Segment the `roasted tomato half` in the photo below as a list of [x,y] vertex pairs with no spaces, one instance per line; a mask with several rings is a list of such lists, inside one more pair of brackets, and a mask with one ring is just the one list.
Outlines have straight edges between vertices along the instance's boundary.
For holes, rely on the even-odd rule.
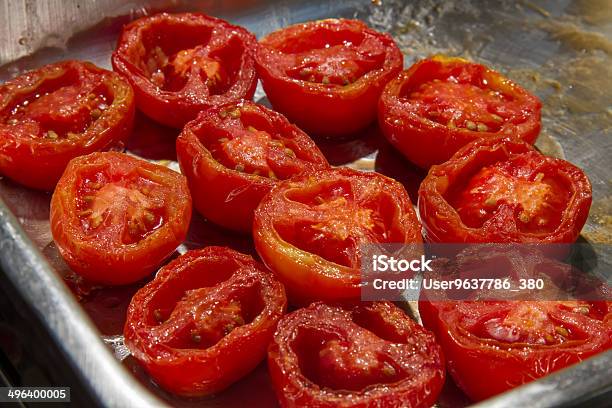
[[401,309],[389,302],[360,303],[353,306],[336,306],[317,302],[304,309],[300,309],[284,317],[280,322],[268,351],[268,363],[271,377],[281,407],[429,407],[435,403],[445,380],[444,360],[440,346],[436,343],[433,334],[410,319]]
[[133,91],[129,83],[115,73],[97,67],[89,62],[67,61],[44,66],[37,70],[31,71],[0,85],[0,173],[26,186],[44,190],[52,190],[61,176],[69,161],[75,157],[114,147],[123,147],[132,129],[135,108]]
[[187,124],[177,140],[177,153],[182,172],[187,176],[196,209],[208,219],[227,228],[250,233],[252,229],[253,212],[261,200],[279,181],[303,172],[330,167],[327,161],[315,144],[303,131],[288,122],[284,116],[252,102],[240,101],[218,106],[201,113],[197,119]]
[[446,163],[432,167],[420,188],[418,206],[426,240],[430,242],[469,243],[501,242],[534,243],[573,243],[577,238],[587,218],[591,202],[591,185],[586,175],[578,168],[567,161],[542,155],[527,143],[517,139],[500,137],[478,140],[462,148]]
[[60,253],[71,269],[88,280],[98,283],[112,285],[132,283],[153,272],[161,262],[171,255],[186,236],[191,216],[191,200],[186,180],[182,175],[167,168],[122,153],[106,152],[82,156],[72,160],[58,183],[51,200],[50,219],[52,234]]
[[264,90],[275,109],[282,113],[310,134],[330,137],[349,134],[364,128],[376,119],[376,106],[383,88],[403,67],[403,55],[390,36],[373,30],[359,20],[329,19],[294,25],[269,34],[260,41],[256,54],[257,69],[263,83]]
[[195,118],[198,112],[212,106],[243,98],[252,99],[255,90],[257,79],[252,53],[256,45],[256,38],[245,29],[231,24],[223,20],[197,13],[171,14],[163,13],[139,19],[125,26],[112,57],[112,63],[115,70],[128,79],[134,88],[138,108],[157,122],[174,127],[182,127],[186,122]]
[[418,166],[425,168],[447,161],[459,148],[476,139],[495,137],[500,135],[515,136],[533,145],[540,131],[541,103],[538,98],[497,72],[479,64],[472,63],[463,59],[440,56],[435,56],[430,59],[421,60],[386,85],[379,102],[379,122],[385,136],[401,153]]
[[[455,257],[450,259],[438,258],[432,264],[433,271],[426,277],[433,280],[453,282],[459,279],[474,286],[473,278],[495,278],[509,283],[510,289],[481,282],[479,287],[452,287],[448,289],[435,289],[424,285],[420,293],[419,312],[424,325],[435,333],[447,359],[449,371],[457,384],[473,400],[481,400],[534,380],[612,347],[612,304],[610,300],[610,288],[604,280],[589,276],[572,265],[563,263],[545,254],[541,245],[489,245],[469,245]],[[546,282],[540,287],[520,286],[520,279]]]
[[124,333],[126,344],[132,353],[144,366],[154,380],[166,390],[184,396],[203,396],[222,390],[254,369],[264,358],[278,321],[284,313],[287,302],[282,284],[275,279],[272,273],[251,257],[225,247],[208,247],[203,249],[189,251],[162,268],[153,280],[135,294],[129,306]]
[[377,173],[366,173],[344,167],[301,175],[281,183],[265,196],[256,210],[253,228],[254,240],[257,251],[267,266],[274,271],[286,287],[291,302],[295,304],[306,304],[313,300],[330,300],[359,299],[361,286],[360,265],[361,245],[381,243],[421,243],[420,226],[407,193],[401,184]]
[[444,351],[450,373],[459,387],[473,400],[479,401],[541,377],[611,348],[612,344],[612,302],[560,301],[455,301],[451,302],[420,302],[419,309],[424,325],[434,332]]

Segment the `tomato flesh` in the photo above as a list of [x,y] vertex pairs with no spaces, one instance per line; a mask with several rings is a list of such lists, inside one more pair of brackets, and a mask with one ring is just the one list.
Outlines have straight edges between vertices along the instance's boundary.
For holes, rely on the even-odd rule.
[[518,103],[512,104],[513,98],[498,91],[495,91],[470,84],[435,80],[423,84],[416,90],[405,96],[410,102],[408,109],[413,110],[421,116],[451,128],[463,128],[474,131],[491,132],[498,132],[503,123],[520,113],[521,107]]
[[[280,220],[275,223],[275,227],[283,239],[302,250],[316,254],[331,262],[350,267],[359,267],[360,245],[376,242],[389,242],[387,234],[391,227],[388,222],[389,214],[383,214],[356,201],[349,186],[338,183],[325,185],[326,190],[307,193],[300,192],[299,202],[308,201],[312,210],[318,213],[314,220]],[[294,198],[289,193],[288,198]]]
[[260,201],[278,182],[309,171],[328,168],[329,164],[314,142],[302,131],[280,114],[262,106],[248,101],[238,101],[217,106],[201,113],[198,118],[187,125],[177,140],[177,155],[182,171],[188,178],[196,207],[200,213],[213,222],[225,227],[242,232],[251,232],[254,211]]
[[480,138],[493,138],[502,135],[513,136],[530,143],[534,143],[540,130],[541,103],[537,98],[499,73],[482,65],[462,59],[438,55],[417,62],[388,83],[382,93],[378,107],[379,124],[386,138],[410,161],[422,168],[445,162],[461,147]]
[[590,182],[582,170],[563,160],[542,155],[528,144],[516,138],[496,137],[477,140],[463,147],[447,162],[432,168],[419,189],[419,211],[427,240],[431,242],[468,243],[570,243],[576,240],[586,220],[592,197]]
[[179,174],[169,169],[121,153],[106,152],[83,156],[73,160],[60,180],[52,198],[50,220],[54,240],[62,256],[73,271],[92,282],[110,285],[118,285],[136,282],[150,273],[173,252],[186,236],[191,216],[191,200],[185,179]]
[[249,99],[253,97],[257,80],[254,64],[251,54],[256,42],[256,38],[242,27],[234,26],[223,20],[198,13],[184,13],[170,14],[162,13],[136,20],[125,27],[120,38],[112,59],[114,69],[126,77],[134,85],[139,109],[154,120],[165,125],[182,128],[185,123],[195,118],[199,112],[214,106],[244,98]]
[[283,44],[281,50],[285,53],[291,53],[291,58],[285,60],[287,65],[285,68],[287,75],[295,79],[321,84],[343,86],[353,83],[370,71],[382,68],[385,58],[385,48],[383,44],[369,39],[365,39],[363,35],[355,35],[350,32],[327,32],[323,31],[316,36],[301,39],[295,44]]
[[122,146],[131,132],[135,108],[133,89],[119,75],[99,68],[89,63],[74,61],[67,61],[45,66],[37,70],[22,75],[0,86],[0,142],[0,172],[29,187],[47,190],[53,189],[68,163],[72,158],[93,152]]
[[280,323],[268,353],[269,368],[278,398],[282,407],[313,406],[328,407],[337,406],[356,407],[401,405],[412,407],[428,407],[435,401],[443,383],[444,375],[442,354],[432,335],[412,321],[398,308],[386,302],[339,306],[316,302],[285,317]]
[[85,179],[77,193],[81,200],[78,213],[85,232],[94,233],[98,228],[125,222],[125,228],[122,235],[123,244],[132,244],[140,241],[162,226],[165,220],[165,210],[160,200],[146,195],[155,185],[149,180],[140,177],[130,180],[123,179],[113,180],[103,180],[107,177],[102,176],[94,179]]
[[538,173],[534,176],[527,171],[511,166],[509,162],[499,162],[491,166],[486,166],[471,177],[465,188],[455,197],[451,201],[466,225],[472,228],[480,228],[488,220],[500,211],[500,206],[507,206],[518,209],[512,212],[520,231],[540,233],[554,230],[560,224],[562,212],[558,210],[564,207],[570,196],[569,192],[551,178],[544,179],[544,173]]
[[375,120],[377,101],[384,86],[402,67],[403,56],[391,37],[373,30],[359,20],[329,19],[293,25],[269,34],[260,41],[255,57],[258,71],[266,94],[274,108],[312,135],[327,137],[343,137],[353,134],[366,127]]
[[207,247],[201,249],[189,251],[159,270],[155,278],[135,294],[129,306],[124,333],[126,344],[132,353],[161,387],[175,394],[191,397],[203,396],[219,392],[249,373],[262,361],[277,324],[286,309],[286,299],[283,287],[269,271],[251,257],[225,247]]
[[[420,293],[419,310],[423,324],[435,333],[448,361],[448,369],[456,383],[472,400],[479,401],[547,375],[612,347],[612,327],[609,322],[612,315],[612,302],[607,301],[608,289],[604,282],[590,279],[571,265],[560,262],[542,252],[542,246],[511,245],[497,246],[486,245],[468,247],[455,258],[446,263],[440,259],[434,268],[432,279],[442,278],[448,281],[465,276],[481,277],[483,273],[492,273],[501,279],[517,282],[521,279],[544,280],[546,287],[533,294],[524,289],[505,290],[500,294],[492,294],[486,287],[474,291],[452,294],[445,290],[425,289]],[[566,284],[568,280],[573,281],[576,286]],[[584,283],[586,291],[578,290]]]
[[255,246],[264,263],[278,275],[287,288],[291,302],[300,305],[316,300],[334,301],[358,298],[360,294],[360,273],[362,245],[378,243],[421,243],[420,228],[406,192],[400,184],[377,173],[358,172],[345,167],[308,173],[281,182],[262,201],[256,211],[253,226]]

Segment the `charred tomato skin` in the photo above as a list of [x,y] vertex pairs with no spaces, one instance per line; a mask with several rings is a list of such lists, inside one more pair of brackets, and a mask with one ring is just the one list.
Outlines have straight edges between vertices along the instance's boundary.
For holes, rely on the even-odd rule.
[[[541,129],[541,103],[538,98],[499,73],[483,65],[470,62],[461,58],[439,55],[417,62],[388,83],[382,93],[378,106],[378,120],[384,135],[394,147],[413,163],[424,168],[447,161],[461,147],[479,138],[493,138],[501,135],[517,137],[533,145]],[[480,112],[473,98],[467,96],[471,94],[482,103]],[[431,94],[424,97],[422,87],[428,87]],[[454,106],[465,98],[464,107]]]
[[[75,158],[69,163],[52,196],[50,208],[50,221],[53,238],[61,255],[71,269],[89,281],[106,285],[121,285],[136,282],[154,271],[185,239],[191,217],[191,199],[185,177],[167,168],[122,153],[112,152],[102,152]],[[127,242],[125,237],[130,233],[130,211],[137,215],[146,208],[141,208],[131,199],[149,201],[156,206],[150,213],[141,212],[142,217],[150,216],[152,224]],[[85,196],[83,192],[93,184],[100,193]],[[148,195],[139,190],[140,182],[145,183],[152,192]],[[113,213],[114,209],[126,205],[122,213]],[[119,187],[114,186],[133,179],[134,185],[126,184]],[[94,211],[100,202],[100,210]],[[99,219],[87,218],[98,215]],[[144,221],[134,218],[138,223]],[[125,194],[120,196],[113,193]]]
[[[267,96],[274,108],[313,136],[330,137],[347,136],[364,128],[376,120],[376,106],[383,88],[403,67],[403,55],[389,34],[378,33],[359,20],[337,19],[328,19],[293,25],[269,34],[260,41],[256,53],[257,69]],[[292,58],[291,48],[296,48],[295,53],[314,54],[305,58],[316,58],[317,52],[325,64],[324,46],[315,44],[309,45],[309,41],[335,41],[331,48],[343,42],[351,47],[366,47],[370,44],[376,43],[375,48],[381,59],[375,67],[358,74],[359,78],[351,78],[350,83],[334,83],[324,79],[320,83],[318,78],[311,82],[308,77],[301,78],[288,75],[287,70],[295,70],[296,66],[290,62],[288,66],[284,66],[283,58]],[[344,67],[359,63],[349,58],[339,63]],[[341,69],[329,69],[332,76],[342,74]],[[374,55],[367,50],[363,55]],[[283,49],[287,49],[287,54],[283,55]],[[352,43],[357,39],[358,44]]]
[[[280,114],[250,101],[238,101],[217,106],[200,113],[197,119],[188,123],[177,139],[177,154],[182,173],[186,176],[192,193],[195,207],[204,217],[221,226],[244,233],[251,233],[254,210],[265,195],[278,183],[280,177],[287,178],[299,173],[329,167],[327,161],[316,145],[306,134]],[[264,145],[248,144],[249,137],[260,134],[271,140]],[[212,151],[213,146],[229,161],[239,163],[232,167],[217,160]],[[265,169],[250,169],[250,161],[264,162]],[[268,149],[261,155],[257,148]],[[230,144],[236,144],[234,148],[229,149]]]
[[[115,73],[99,68],[89,62],[65,61],[47,65],[14,78],[0,86],[0,173],[25,186],[42,190],[53,190],[70,160],[78,156],[115,147],[121,148],[126,142],[132,129],[135,109],[134,94],[128,82]],[[101,102],[104,94],[104,110],[99,109],[92,103],[98,104],[97,97]]]
[[[280,404],[283,408],[307,406],[318,407],[428,407],[433,405],[437,399],[445,379],[444,356],[432,333],[411,320],[402,310],[389,302],[367,302],[340,305],[315,302],[309,306],[286,315],[280,322],[268,350],[268,368]],[[355,348],[362,352],[355,356],[366,361],[370,369],[366,375],[357,367],[351,364],[351,355],[337,353],[335,362],[333,349],[325,346],[332,343],[337,350]],[[404,357],[384,359],[392,345],[400,351]],[[339,388],[347,381],[354,384],[359,380],[363,383],[350,390]],[[318,346],[322,346],[317,354],[305,356],[311,347],[315,352]],[[414,363],[408,373],[404,372],[405,364]],[[385,362],[373,361],[372,355],[383,358]]]
[[[252,54],[257,42],[255,36],[242,27],[233,25],[224,20],[198,13],[161,13],[135,20],[124,27],[112,56],[112,67],[130,82],[135,89],[137,108],[157,122],[172,127],[180,128],[187,122],[195,118],[199,112],[212,106],[240,99],[252,99],[258,81]],[[180,84],[168,85],[165,78],[163,84],[154,83],[152,77],[171,67],[175,74],[166,72],[166,76],[180,78]],[[186,42],[183,50],[175,44],[182,39]],[[157,70],[147,67],[147,61],[151,61]],[[210,90],[220,82],[219,89]],[[221,71],[227,68],[231,66],[231,72]]]
[[[256,210],[253,225],[253,236],[256,249],[262,260],[279,278],[286,288],[290,302],[297,305],[304,305],[316,300],[331,301],[355,300],[360,298],[361,280],[359,258],[361,244],[386,243],[422,243],[420,225],[406,191],[401,184],[378,173],[357,171],[347,168],[335,168],[300,175],[279,184],[264,197]],[[345,253],[349,261],[328,258]],[[279,232],[279,226],[289,225],[283,233]],[[304,246],[307,240],[313,243],[312,249]],[[288,239],[285,234],[297,234]],[[313,201],[307,204],[298,200]]]
[[551,311],[552,320],[569,323],[587,337],[583,339],[570,340],[566,343],[554,345],[544,345],[524,343],[514,344],[482,338],[462,326],[463,319],[476,321],[498,309],[510,310],[519,305],[532,305],[562,303],[550,301],[483,302],[419,301],[419,312],[425,327],[434,332],[447,360],[449,372],[459,387],[474,401],[480,401],[501,393],[583,360],[596,354],[612,348],[612,306],[607,302],[607,316],[600,322],[584,316],[559,309]]
[[[542,155],[526,142],[508,136],[477,140],[463,147],[448,161],[440,165],[433,166],[419,188],[418,208],[423,228],[423,234],[427,242],[466,243],[485,243],[489,242],[504,243],[574,243],[587,219],[592,199],[592,189],[588,178],[582,170],[567,161]],[[539,231],[521,230],[520,207],[502,203],[497,208],[497,212],[486,222],[479,226],[468,226],[457,210],[449,201],[452,194],[472,176],[487,167],[493,167],[498,165],[508,167],[530,181],[537,181],[539,173],[546,179],[563,184],[566,196],[559,198],[559,208],[554,207],[550,210],[558,217],[558,222],[548,230]],[[555,192],[547,197],[555,200]]]
[[[269,271],[251,257],[225,247],[207,247],[202,249],[191,250],[160,269],[155,278],[135,294],[129,306],[124,333],[128,348],[160,386],[169,391],[182,396],[194,397],[208,395],[224,389],[251,371],[265,358],[267,346],[286,307],[286,299],[283,287]],[[174,332],[161,321],[160,316],[168,321],[181,323],[181,319],[187,319],[185,310],[175,316],[175,310],[180,302],[187,300],[195,304],[186,311],[197,314],[199,305],[206,304],[207,296],[231,309],[236,304],[227,302],[232,293],[237,293],[250,288],[254,291],[252,305],[260,304],[260,308],[249,322],[243,321],[228,333],[219,333],[208,347],[200,346],[205,340],[205,331],[188,333]],[[213,326],[194,320],[194,325],[202,323],[204,328],[214,327],[224,316],[215,319],[215,312],[223,313],[223,308],[214,310],[210,317]],[[238,306],[240,313],[249,306]],[[187,335],[187,340],[178,338]]]

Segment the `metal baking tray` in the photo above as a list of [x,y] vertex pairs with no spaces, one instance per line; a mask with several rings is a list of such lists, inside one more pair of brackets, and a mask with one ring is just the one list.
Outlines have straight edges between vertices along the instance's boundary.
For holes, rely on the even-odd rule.
[[[137,17],[157,11],[202,11],[244,26],[259,36],[292,23],[330,17],[361,18],[376,29],[391,32],[404,53],[406,67],[418,59],[436,53],[460,55],[489,65],[503,72],[538,95],[544,103],[543,129],[536,146],[546,154],[565,158],[584,169],[592,181],[594,201],[580,240],[587,244],[609,244],[612,240],[612,206],[610,158],[612,151],[612,99],[612,7],[605,1],[442,1],[349,0],[339,1],[312,1],[207,0],[186,2],[175,0],[139,1],[103,0],[89,2],[74,0],[60,1],[0,0],[0,82],[49,62],[72,58],[90,61],[110,69],[110,56],[122,25]],[[124,347],[121,334],[125,311],[131,296],[143,283],[117,288],[97,288],[80,281],[63,263],[51,238],[48,219],[50,194],[31,191],[0,177],[0,286],[17,311],[27,317],[26,326],[37,327],[35,345],[52,350],[56,384],[78,384],[84,395],[74,397],[100,406],[277,406],[264,364],[220,395],[202,400],[181,399],[168,394],[154,385]],[[478,407],[542,407],[587,405],[609,405],[612,400],[612,352],[607,352],[564,370],[481,403]],[[374,126],[355,139],[340,143],[318,142],[332,164],[379,171],[403,182],[413,200],[424,173],[403,160],[383,139]],[[178,131],[160,127],[139,114],[134,134],[128,145],[129,152],[176,168],[174,139]],[[195,214],[188,238],[177,252],[210,244],[225,245],[253,254],[251,239],[225,232]],[[449,379],[438,404],[442,407],[468,406],[469,402]],[[255,99],[265,103],[264,93],[258,88]]]

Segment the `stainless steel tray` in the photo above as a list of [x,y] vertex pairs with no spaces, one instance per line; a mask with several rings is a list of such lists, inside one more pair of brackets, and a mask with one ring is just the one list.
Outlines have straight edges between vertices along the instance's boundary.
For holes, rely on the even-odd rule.
[[[459,54],[495,67],[539,95],[544,102],[543,129],[537,145],[544,153],[568,159],[585,170],[593,183],[594,202],[581,239],[586,243],[609,244],[612,240],[612,204],[610,158],[612,151],[612,98],[612,7],[607,1],[507,1],[497,2],[475,1],[311,1],[207,0],[187,2],[166,0],[141,1],[101,0],[93,2],[50,0],[37,2],[0,0],[0,81],[49,62],[72,58],[89,60],[107,69],[120,27],[132,18],[161,9],[205,11],[246,27],[259,36],[294,22],[330,17],[356,17],[393,34],[405,54],[405,65],[433,53]],[[0,284],[14,302],[28,309],[60,351],[61,361],[72,369],[96,404],[107,406],[147,406],[168,404],[178,406],[276,406],[264,364],[246,378],[214,398],[195,400],[178,399],[155,387],[122,344],[121,334],[127,302],[142,283],[120,288],[101,289],[87,285],[70,272],[57,253],[50,234],[48,219],[50,195],[25,189],[7,180],[0,178]],[[612,399],[612,351],[481,403],[481,407],[537,407],[570,406],[583,403],[607,405]],[[379,171],[403,181],[413,200],[424,173],[408,164],[371,128],[354,141],[319,144],[332,163]],[[139,115],[135,133],[127,147],[132,153],[176,167],[173,144],[177,132],[157,125]],[[250,239],[226,233],[195,214],[189,237],[179,251],[211,244],[228,245],[245,252],[254,252]],[[438,406],[466,406],[468,401],[449,380]],[[264,98],[260,87],[255,100]]]

